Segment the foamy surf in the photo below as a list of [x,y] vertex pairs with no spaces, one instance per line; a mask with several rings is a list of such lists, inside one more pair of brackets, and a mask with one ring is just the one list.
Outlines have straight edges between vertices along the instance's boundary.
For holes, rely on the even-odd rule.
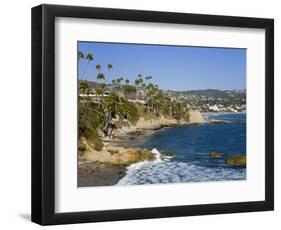
[[237,180],[246,180],[246,169],[238,170],[234,168],[226,167],[217,168],[198,166],[194,164],[190,163],[178,162],[168,162],[162,161],[157,163],[149,162],[142,162],[129,166],[126,176],[119,181],[117,185],[133,185],[165,183],[173,183],[196,182],[216,181]]
[[126,176],[120,180],[117,184],[118,185],[126,185],[127,183],[129,184],[131,183],[128,183],[130,179],[128,178],[132,178],[137,170],[138,171],[139,171],[146,167],[150,165],[153,165],[169,161],[172,158],[169,156],[164,156],[155,148],[154,147],[151,151],[155,156],[155,160],[151,161],[144,161],[133,164],[127,167],[127,169]]
[[151,152],[155,155],[155,161],[154,159],[153,163],[158,163],[164,161],[162,159],[164,158],[161,157],[161,153],[155,148],[153,148]]

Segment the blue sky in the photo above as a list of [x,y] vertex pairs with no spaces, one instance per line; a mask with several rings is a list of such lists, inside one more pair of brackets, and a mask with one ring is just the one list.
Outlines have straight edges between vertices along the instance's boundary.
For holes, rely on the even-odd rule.
[[[129,80],[132,84],[139,73],[145,76],[152,76],[152,82],[159,85],[161,89],[182,90],[205,89],[246,89],[246,49],[216,48],[199,47],[177,46],[144,45],[136,44],[108,43],[85,42],[78,42],[78,49],[85,54],[92,53],[95,59],[87,66],[86,60],[80,60],[78,65],[79,75],[80,79],[86,67],[87,68],[84,79],[95,81],[98,73],[94,66],[100,64],[102,67],[101,72],[105,74],[108,84],[113,78],[122,77]],[[106,69],[109,63],[114,67],[110,70]]]

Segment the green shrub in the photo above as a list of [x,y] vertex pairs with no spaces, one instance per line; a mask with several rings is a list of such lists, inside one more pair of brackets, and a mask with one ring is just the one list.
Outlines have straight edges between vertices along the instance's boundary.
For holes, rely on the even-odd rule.
[[83,136],[86,138],[90,135],[97,129],[102,127],[105,118],[103,109],[97,104],[93,103],[86,103],[88,104],[79,103],[79,119],[78,124],[79,134],[79,138]]
[[94,145],[94,149],[98,151],[101,151],[103,147],[103,143],[99,135],[98,134],[97,130],[94,130],[88,135],[87,140]]
[[94,144],[94,149],[98,151],[101,151],[102,150],[104,145],[103,144],[102,140],[100,138],[96,138],[98,139],[95,139]]

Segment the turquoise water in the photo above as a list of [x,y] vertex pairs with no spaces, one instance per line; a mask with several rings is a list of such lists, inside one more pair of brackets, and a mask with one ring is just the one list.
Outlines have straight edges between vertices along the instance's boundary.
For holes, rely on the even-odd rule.
[[[231,122],[229,123],[221,123],[217,124],[211,123],[206,123],[199,125],[194,125],[171,128],[165,128],[150,135],[137,137],[131,144],[131,146],[150,149],[164,150],[176,154],[176,158],[172,159],[165,159],[153,162],[146,162],[138,163],[129,167],[127,174],[119,183],[123,185],[132,184],[176,183],[185,182],[215,181],[232,180],[242,180],[246,179],[246,169],[241,167],[231,167],[227,165],[225,160],[228,156],[237,154],[242,155],[246,155],[246,114],[222,114],[218,115],[205,115],[205,119],[216,119]],[[216,151],[224,153],[224,158],[213,159],[208,156],[210,151]]]

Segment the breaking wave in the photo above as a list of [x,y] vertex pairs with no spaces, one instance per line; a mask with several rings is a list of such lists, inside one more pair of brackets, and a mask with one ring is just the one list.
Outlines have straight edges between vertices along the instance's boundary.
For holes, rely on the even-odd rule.
[[[117,185],[137,185],[146,184],[173,183],[196,182],[216,181],[237,180],[246,180],[246,169],[244,168],[237,171],[237,168],[223,167],[205,167],[196,165],[192,163],[180,162],[174,161],[170,162],[169,158],[165,158],[160,159],[160,154],[156,160],[151,162],[145,161],[130,165],[127,169],[127,175],[120,180]],[[156,151],[152,150],[156,155]]]

